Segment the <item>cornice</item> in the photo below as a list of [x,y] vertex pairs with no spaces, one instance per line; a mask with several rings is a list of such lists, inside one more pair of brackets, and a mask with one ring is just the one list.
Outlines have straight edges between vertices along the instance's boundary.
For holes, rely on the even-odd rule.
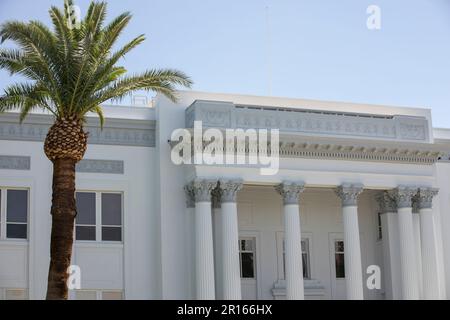
[[[432,144],[416,143],[387,143],[373,142],[369,141],[365,142],[341,139],[308,137],[300,136],[288,136],[280,135],[279,150],[280,157],[285,158],[304,158],[334,160],[341,160],[375,162],[403,163],[423,165],[432,165],[448,152]],[[248,142],[243,149],[238,149],[235,143],[234,149],[228,148],[224,133],[223,150],[224,153],[249,153],[256,154],[258,150],[250,149]],[[191,140],[192,154],[202,151],[207,150],[208,143],[199,144],[195,144],[192,136]],[[178,141],[169,141],[170,145],[173,146],[179,143]],[[270,151],[270,146],[268,145],[268,151]],[[194,148],[197,146],[198,150]]]
[[281,142],[279,151],[281,156],[288,157],[339,160],[364,161],[377,162],[393,162],[430,165],[436,162],[443,153],[435,150],[428,150],[400,148],[372,147],[366,147],[359,145],[342,145],[338,144],[334,145],[329,144],[309,143],[304,143],[298,144],[291,142]]

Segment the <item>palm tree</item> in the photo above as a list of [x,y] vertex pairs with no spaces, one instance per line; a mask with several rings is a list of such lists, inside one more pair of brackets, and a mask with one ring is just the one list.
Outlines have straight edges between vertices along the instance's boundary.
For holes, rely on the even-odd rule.
[[72,252],[74,221],[76,216],[75,193],[75,166],[84,156],[87,146],[87,134],[83,128],[86,116],[90,112],[98,115],[101,128],[104,120],[101,104],[110,100],[119,100],[136,90],[148,90],[163,94],[176,102],[176,86],[190,87],[193,82],[183,73],[173,69],[150,70],[138,75],[125,76],[126,69],[118,64],[121,58],[144,41],[144,35],[138,36],[116,51],[112,48],[131,19],[130,12],[123,13],[107,24],[105,22],[107,6],[105,2],[91,2],[85,18],[74,28],[74,15],[71,11],[72,1],[65,1],[65,12],[53,6],[49,11],[53,26],[53,31],[39,21],[22,22],[14,21],[7,22],[0,26],[1,43],[9,39],[17,44],[17,49],[0,49],[0,68],[6,69],[12,74],[18,74],[26,77],[28,81],[14,84],[6,88],[4,94],[0,98],[0,111],[20,110],[20,122],[34,109],[42,109],[52,114],[55,120],[46,137],[44,147],[45,154],[53,164],[53,188],[51,212],[52,220],[51,243],[51,258],[48,277],[47,299],[67,299],[68,295],[67,281]]

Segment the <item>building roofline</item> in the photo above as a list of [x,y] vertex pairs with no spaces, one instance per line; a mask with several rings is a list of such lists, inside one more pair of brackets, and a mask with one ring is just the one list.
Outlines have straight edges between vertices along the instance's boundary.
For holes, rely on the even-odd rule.
[[[191,101],[190,105],[195,100],[207,100],[232,102],[236,104],[243,104],[258,105],[270,107],[297,108],[301,109],[305,108],[329,111],[349,112],[348,109],[356,108],[350,112],[375,114],[398,115],[413,115],[424,116],[431,119],[431,109],[427,107],[386,105],[354,102],[336,101],[312,99],[295,98],[289,97],[265,96],[261,96],[245,94],[221,93],[190,90],[177,90],[180,101]],[[157,94],[158,99],[162,94]]]

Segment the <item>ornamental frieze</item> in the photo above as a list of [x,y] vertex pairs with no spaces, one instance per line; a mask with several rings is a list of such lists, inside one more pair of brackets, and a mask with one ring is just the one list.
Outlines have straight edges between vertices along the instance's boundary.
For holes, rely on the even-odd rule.
[[290,132],[322,135],[367,137],[390,140],[402,140],[422,142],[429,142],[428,121],[425,117],[375,115],[348,113],[342,113],[325,111],[252,106],[241,106],[226,102],[195,101],[186,111],[186,128],[192,128],[194,121],[203,121],[203,127],[255,129],[278,129],[282,132]]
[[4,155],[0,155],[0,169],[19,170],[30,170],[31,160],[32,159],[28,156],[16,156]]
[[[108,118],[105,126],[102,131],[97,124],[88,123],[86,126],[86,131],[89,132],[88,141],[89,144],[120,145],[133,146],[154,147],[156,143],[155,138],[155,121],[143,121],[138,125],[134,123],[129,123],[125,120],[116,120],[108,122]],[[14,116],[9,114],[0,116],[0,140],[27,141],[44,141],[47,133],[52,122],[50,117],[36,117],[30,116],[28,121],[21,124]]]

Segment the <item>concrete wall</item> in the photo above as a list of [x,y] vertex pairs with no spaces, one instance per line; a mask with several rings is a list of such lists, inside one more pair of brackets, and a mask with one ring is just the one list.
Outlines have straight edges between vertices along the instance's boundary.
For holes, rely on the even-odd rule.
[[[123,244],[83,243],[76,242],[74,252],[74,263],[81,266],[82,289],[111,289],[124,290],[124,298],[159,298],[158,284],[159,272],[157,246],[159,242],[157,238],[159,228],[156,224],[155,169],[156,156],[154,148],[118,146],[89,145],[85,159],[120,160],[124,161],[124,174],[84,173],[77,173],[76,183],[78,190],[101,191],[123,191],[123,231],[124,239]],[[0,288],[27,288],[30,299],[41,299],[45,297],[48,269],[51,221],[50,210],[52,167],[50,162],[44,155],[42,142],[7,141],[0,140],[1,155],[31,156],[31,170],[0,170],[0,186],[29,188],[30,203],[28,224],[29,234],[28,240],[8,240],[0,241]]]

